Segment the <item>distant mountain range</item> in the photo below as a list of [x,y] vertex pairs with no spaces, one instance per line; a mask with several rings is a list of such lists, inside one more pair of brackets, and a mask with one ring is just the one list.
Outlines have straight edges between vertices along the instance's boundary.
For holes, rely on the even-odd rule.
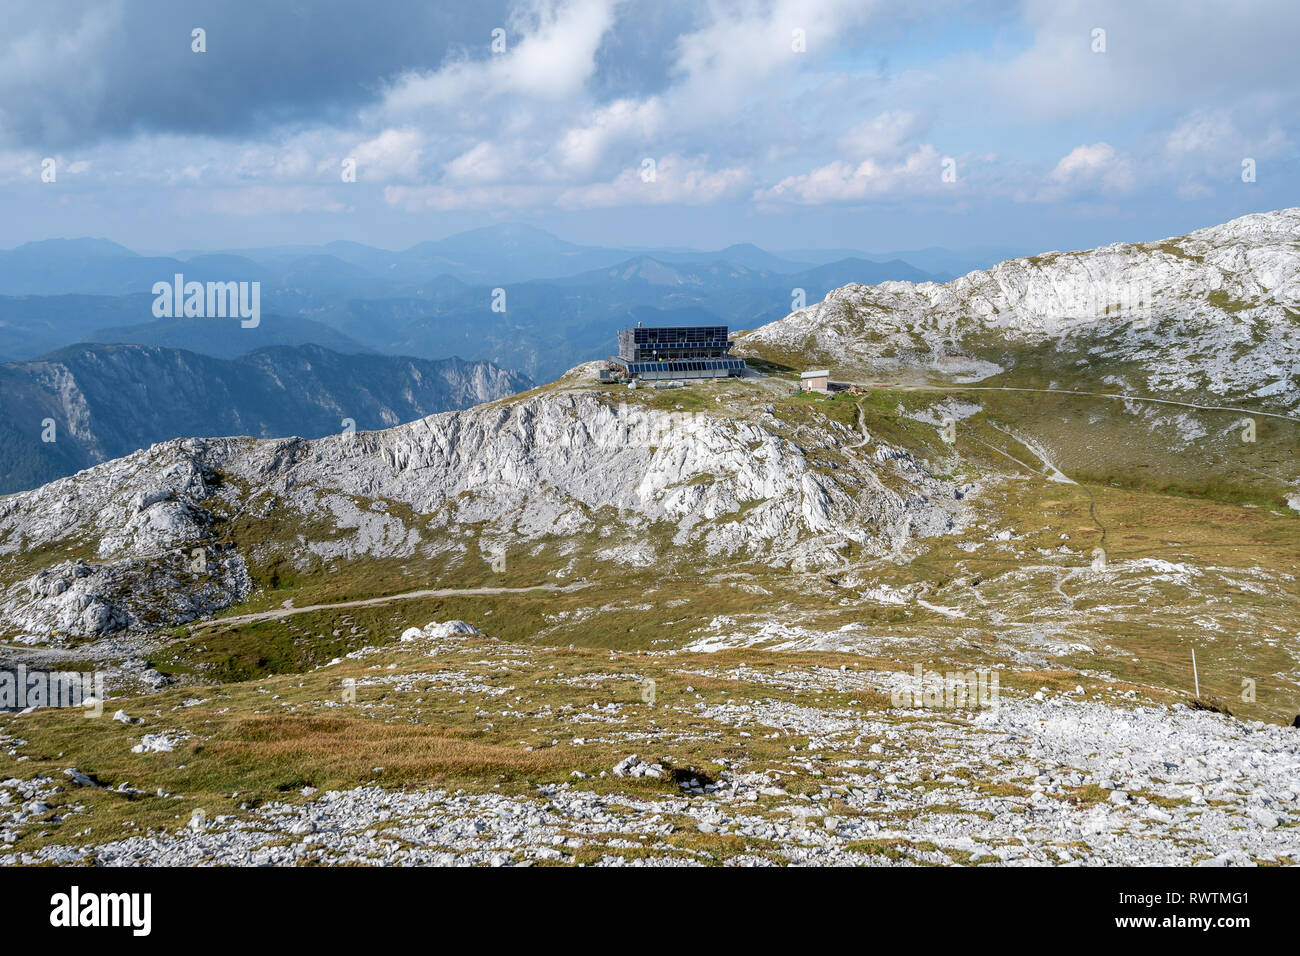
[[52,239],[25,244],[9,251],[0,251],[0,294],[17,296],[78,294],[118,296],[149,293],[155,281],[171,281],[173,274],[183,273],[187,281],[258,281],[269,289],[295,289],[305,287],[334,294],[379,295],[391,291],[392,283],[330,257],[313,255],[267,264],[244,256],[222,253],[198,254],[189,258],[144,256],[104,239]]
[[413,297],[337,302],[313,313],[316,320],[378,352],[423,355],[466,354],[518,369],[538,381],[551,380],[577,363],[610,355],[616,348],[616,330],[634,324],[726,324],[738,329],[771,322],[849,282],[877,282],[892,278],[926,282],[929,276],[902,263],[880,264],[853,259],[786,275],[723,261],[670,264],[644,254],[619,263],[558,280],[528,282],[505,287],[505,312],[492,311],[493,286],[465,284],[448,276],[426,285]]
[[[911,625],[1005,628],[1010,619],[1041,649],[1035,614],[1049,606],[1063,634],[1091,633],[1101,649],[1144,628],[1267,636],[1271,655],[1295,607],[1293,510],[1300,507],[1293,410],[1300,402],[1292,371],[1300,362],[1300,209],[1283,209],[1160,241],[1015,259],[946,283],[850,284],[739,339],[738,352],[789,366],[768,388],[719,383],[690,390],[705,412],[683,424],[645,392],[615,394],[569,378],[515,399],[342,439],[343,418],[362,426],[419,417],[436,403],[471,402],[523,384],[500,370],[328,352],[315,346],[264,349],[231,361],[142,346],[82,346],[0,371],[1,454],[110,456],[168,435],[186,436],[0,502],[0,633],[95,636],[178,625],[256,597],[256,609],[316,603],[342,579],[364,582],[348,595],[393,595],[481,570],[497,544],[529,563],[598,588],[628,572],[681,581],[766,566],[772,590],[803,580],[818,603],[835,608],[852,593],[856,620],[871,588],[936,615]],[[372,337],[467,335],[543,357],[616,321],[609,307],[650,312],[647,302],[682,302],[680,315],[788,287],[797,280],[730,262],[676,263],[640,256],[563,280],[512,285],[504,314],[478,301],[491,288],[447,280],[424,290],[427,299],[370,301],[353,321]],[[840,380],[876,383],[867,396],[782,396],[798,368],[826,366]],[[1211,590],[1196,591],[1248,545],[1236,529],[1267,520],[1255,551],[1273,563],[1254,574],[1235,567]],[[881,575],[933,562],[927,589],[880,588]],[[699,616],[712,644],[720,590],[711,587]],[[206,436],[315,434],[312,442],[223,440]],[[37,440],[43,417],[56,418],[61,436],[53,447]],[[993,579],[972,594],[970,562]],[[203,549],[199,568],[180,563],[190,548]],[[812,290],[816,269],[795,275]]]
[[834,248],[815,250],[788,250],[777,253],[782,257],[799,260],[806,259],[812,262],[832,262],[850,258],[866,259],[876,262],[902,261],[933,276],[936,281],[945,281],[976,271],[990,268],[1002,261],[1024,255],[1031,250],[1009,247],[990,247],[966,250],[952,250],[939,247],[928,247],[923,249],[896,251],[884,254],[868,254],[856,249]]
[[[164,440],[191,435],[316,436],[344,432],[347,418],[357,430],[384,428],[438,412],[466,408],[532,387],[529,379],[489,363],[373,355],[342,355],[315,345],[266,347],[234,359],[217,359],[184,350],[135,345],[81,345],[65,348],[40,360],[0,366],[0,494],[26,489]],[[52,442],[41,436],[53,420]]]
[[125,295],[148,292],[154,282],[169,279],[178,271],[195,281],[237,279],[262,282],[266,290],[308,292],[375,298],[403,293],[445,275],[469,284],[498,286],[526,281],[556,279],[613,266],[645,254],[665,264],[689,265],[720,261],[771,274],[792,274],[849,258],[891,264],[897,260],[940,281],[999,260],[988,254],[968,254],[939,249],[919,250],[915,260],[903,253],[871,254],[852,249],[807,249],[774,255],[746,242],[715,251],[634,249],[582,245],[565,241],[541,229],[521,224],[503,224],[471,230],[441,240],[422,242],[400,252],[337,240],[317,246],[301,245],[209,251],[181,250],[169,255],[147,256],[108,240],[91,238],[42,240],[0,252],[0,295]]
[[[899,280],[921,284],[947,278],[894,256],[883,261],[852,250],[797,250],[776,255],[747,242],[716,251],[636,250],[580,245],[527,225],[496,225],[393,252],[352,242],[145,256],[107,239],[50,239],[0,252],[0,354],[11,361],[0,368],[0,493],[26,488],[161,440],[188,435],[320,436],[339,429],[345,417],[362,429],[381,427],[499,397],[615,351],[617,329],[634,324],[723,324],[749,330],[779,319],[843,286]],[[236,318],[155,318],[153,286],[180,273],[187,282],[260,282],[261,322],[245,329]],[[945,250],[926,250],[922,257],[950,269],[958,264]],[[55,421],[56,442],[39,441],[44,420]]]
[[[76,342],[117,342],[180,348],[228,359],[262,347],[313,343],[343,354],[372,352],[435,359],[453,354],[513,368],[537,380],[549,380],[579,362],[610,354],[618,328],[637,322],[667,324],[702,323],[751,328],[773,321],[847,283],[924,282],[938,278],[898,259],[882,262],[853,257],[809,266],[742,243],[712,254],[677,250],[651,254],[578,246],[529,227],[500,225],[394,254],[353,243],[197,255],[189,259],[141,256],[106,240],[49,240],[0,254],[0,353],[24,361]],[[151,286],[180,272],[187,281],[261,281],[262,323],[250,330],[222,318],[155,319]],[[546,275],[510,282],[502,276]],[[54,288],[65,294],[39,294]]]
[[259,325],[254,328],[242,328],[239,319],[216,319],[196,318],[162,319],[140,324],[98,329],[86,336],[87,340],[181,348],[219,358],[233,358],[258,349],[280,346],[318,345],[337,353],[353,354],[374,352],[374,350],[320,322],[295,316],[274,314],[262,316]]
[[[549,380],[576,364],[614,352],[616,330],[631,324],[726,324],[738,329],[767,324],[849,282],[932,281],[936,277],[900,260],[844,259],[807,267],[747,244],[714,253],[672,251],[653,255],[577,246],[533,229],[496,226],[392,254],[353,243],[328,243],[334,257],[293,246],[281,251],[249,250],[260,262],[238,252],[181,259],[147,258],[101,239],[38,242],[0,254],[0,291],[21,291],[22,295],[0,295],[0,354],[28,360],[76,342],[126,342],[194,351],[217,358],[231,358],[262,347],[316,344],[347,355],[368,352],[436,359],[455,354],[515,369],[539,381]],[[261,281],[261,325],[247,330],[225,319],[155,319],[151,282],[170,281],[177,271],[188,281]],[[498,277],[566,271],[562,276],[516,282]],[[503,267],[486,269],[496,247]],[[38,295],[43,289],[62,289],[66,294]]]
[[317,344],[338,352],[353,353],[373,351],[322,323],[293,315],[263,314],[257,328],[242,328],[238,319],[179,318],[155,320],[151,313],[152,295],[125,296],[80,295],[0,297],[0,354],[11,360],[31,359],[76,342],[115,342],[185,348],[211,356],[230,358],[267,346]]

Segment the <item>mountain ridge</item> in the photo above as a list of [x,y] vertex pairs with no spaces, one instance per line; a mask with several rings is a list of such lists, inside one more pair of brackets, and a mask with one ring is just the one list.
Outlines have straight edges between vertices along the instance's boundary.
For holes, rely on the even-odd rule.
[[[261,437],[304,435],[312,437],[343,430],[387,427],[432,413],[492,400],[531,386],[530,380],[489,363],[452,358],[435,360],[373,355],[345,356],[316,345],[265,347],[226,360],[180,349],[128,344],[69,345],[37,360],[0,366],[0,394],[4,400],[0,427],[7,453],[0,460],[0,492],[16,491],[162,441],[200,434],[248,434]],[[52,421],[54,441],[41,440]]]
[[1078,342],[1115,367],[1128,362],[1137,368],[1122,381],[1144,391],[1249,398],[1287,409],[1300,403],[1300,389],[1289,374],[1300,358],[1300,207],[1254,214],[1184,235],[1146,243],[1115,243],[1092,250],[1047,253],[1010,260],[941,284],[886,281],[870,287],[851,283],[830,293],[825,299],[745,334],[742,348],[758,352],[795,352],[868,375],[889,373],[911,366],[942,371],[945,364],[969,383],[1003,370],[996,343],[1026,346],[1047,341]]
[[[718,250],[651,250],[575,243],[525,223],[507,223],[467,230],[438,240],[423,240],[401,250],[388,250],[348,240],[335,240],[322,244],[212,250],[179,250],[163,255],[143,255],[105,239],[53,239],[23,244],[11,250],[0,250],[0,295],[121,294],[146,291],[151,281],[164,280],[188,267],[195,280],[231,278],[226,275],[207,275],[213,267],[237,268],[240,278],[286,287],[311,276],[324,287],[370,296],[393,292],[397,287],[417,285],[445,272],[468,284],[501,284],[562,279],[648,254],[664,263],[694,264],[725,260],[756,271],[790,275],[848,257],[812,252],[809,261],[794,261],[743,241]],[[880,262],[882,257],[853,254],[867,261]]]

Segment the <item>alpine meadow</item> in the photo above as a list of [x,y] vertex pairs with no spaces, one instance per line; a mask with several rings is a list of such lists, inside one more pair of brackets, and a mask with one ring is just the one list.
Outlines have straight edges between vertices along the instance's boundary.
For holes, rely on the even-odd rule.
[[[1286,2],[875,0],[515,0],[475,3],[4,2],[0,57],[0,856],[21,917],[49,929],[183,940],[190,895],[347,893],[357,908],[417,906],[422,884],[366,878],[372,867],[891,867],[867,892],[910,921],[941,905],[968,923],[1021,903],[1027,932],[1193,929],[1225,942],[1285,911],[1268,869],[1300,864],[1300,85],[1293,63],[1300,8]],[[330,926],[292,910],[284,938],[334,940]],[[998,870],[974,891],[944,867]],[[1248,883],[1218,868],[1263,868]]]

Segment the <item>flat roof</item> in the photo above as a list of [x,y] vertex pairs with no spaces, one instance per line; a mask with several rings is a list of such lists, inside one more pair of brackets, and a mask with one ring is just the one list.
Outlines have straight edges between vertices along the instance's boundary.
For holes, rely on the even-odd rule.
[[814,370],[801,373],[801,379],[804,379],[818,377],[825,377],[829,378],[829,370]]

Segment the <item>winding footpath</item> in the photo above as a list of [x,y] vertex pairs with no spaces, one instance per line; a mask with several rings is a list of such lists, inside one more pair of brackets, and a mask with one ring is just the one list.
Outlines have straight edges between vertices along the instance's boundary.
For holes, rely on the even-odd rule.
[[233,626],[279,619],[305,613],[355,607],[373,606],[406,600],[431,597],[451,597],[485,595],[524,594],[539,591],[558,593],[566,593],[594,586],[590,581],[565,585],[543,584],[526,587],[494,587],[426,589],[372,598],[297,607],[282,607],[260,612],[196,621],[188,625],[192,630],[200,630],[216,626]]

